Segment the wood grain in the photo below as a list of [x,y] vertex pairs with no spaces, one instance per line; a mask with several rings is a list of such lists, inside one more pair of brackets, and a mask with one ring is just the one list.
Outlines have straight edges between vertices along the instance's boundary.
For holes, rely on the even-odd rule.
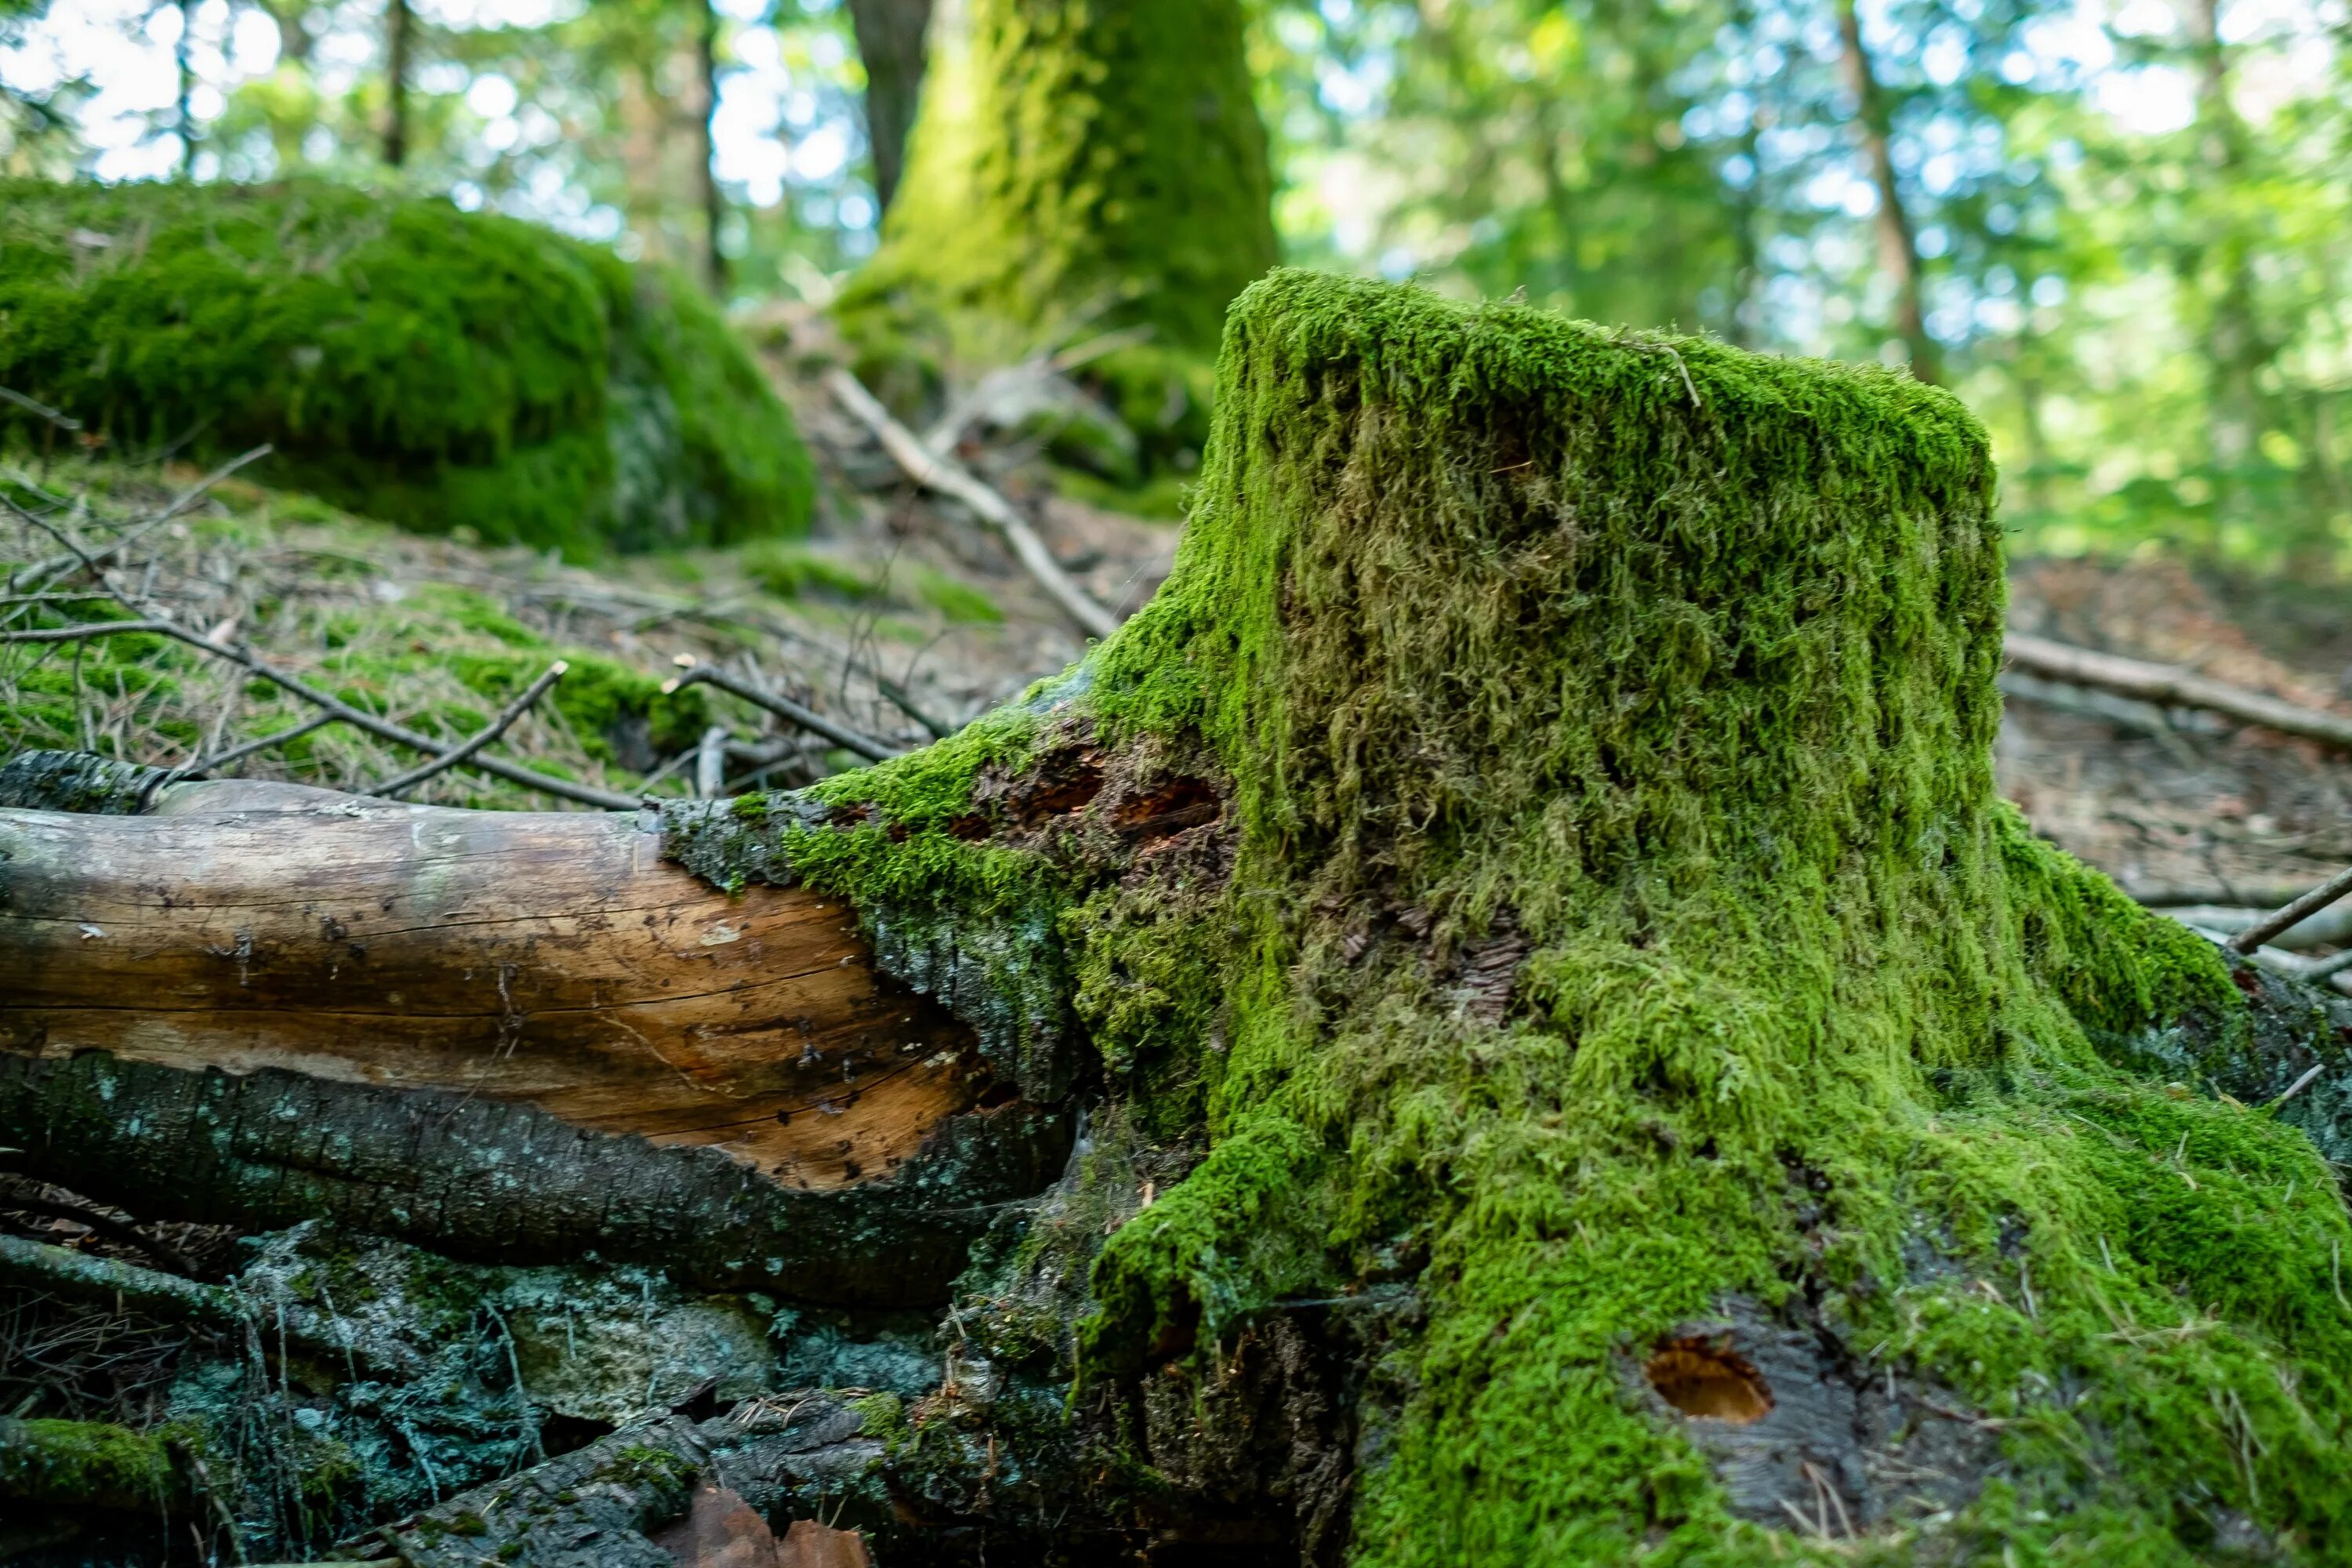
[[845,904],[805,890],[755,887],[731,897],[662,859],[650,815],[477,813],[369,801],[291,785],[178,784],[144,817],[0,810],[0,1049],[34,1057],[101,1048],[125,1059],[243,1074],[268,1068],[384,1088],[433,1088],[534,1106],[582,1128],[718,1149],[788,1185],[823,1189],[879,1177],[904,1162],[942,1119],[969,1108],[986,1086],[969,1030],[940,1008],[877,974]]

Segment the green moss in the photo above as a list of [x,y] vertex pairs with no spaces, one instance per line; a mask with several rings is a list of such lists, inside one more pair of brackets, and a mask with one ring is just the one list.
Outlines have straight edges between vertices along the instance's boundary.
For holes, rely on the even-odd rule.
[[0,1497],[21,1502],[89,1510],[117,1509],[151,1514],[180,1495],[181,1486],[168,1450],[159,1438],[110,1424],[68,1420],[0,1418]]
[[[558,546],[573,554],[800,531],[813,505],[813,469],[786,412],[708,301],[679,279],[513,219],[310,182],[258,188],[134,184],[108,186],[18,182],[0,189],[0,381],[72,412],[123,448],[184,444],[190,454],[218,458],[268,440],[278,451],[257,472],[369,514],[433,532],[468,528],[484,540]],[[48,434],[29,414],[8,409],[0,429],[37,443]]]
[[1204,428],[1207,362],[1227,302],[1275,261],[1267,155],[1244,52],[1243,9],[1234,0],[1144,0],[1111,6],[1085,0],[972,0],[937,29],[907,173],[886,218],[881,249],[853,282],[835,312],[877,385],[916,386],[942,352],[999,363],[1048,340],[1123,326],[1149,327],[1151,340],[1094,362],[1086,374],[1160,455]]
[[[1950,398],[1901,377],[1602,331],[1509,305],[1463,309],[1415,291],[1282,273],[1243,297],[1229,323],[1214,439],[1170,585],[1094,659],[1091,706],[1109,734],[1197,732],[1231,771],[1243,845],[1230,890],[1202,924],[1220,1028],[1195,1038],[1213,1149],[1197,1173],[1114,1236],[1096,1268],[1091,1361],[1113,1372],[1219,1336],[1316,1279],[1346,1282],[1387,1239],[1417,1227],[1431,1240],[1426,1329],[1397,1356],[1404,1400],[1388,1461],[1362,1478],[1355,1555],[1362,1563],[1773,1561],[1789,1538],[1740,1522],[1683,1436],[1625,1396],[1622,1360],[1736,1295],[1772,1304],[1822,1298],[1852,1346],[2006,1419],[2012,1490],[1990,1493],[1952,1526],[1961,1556],[2041,1560],[2070,1531],[2116,1551],[2179,1554],[2200,1528],[2171,1499],[2242,1514],[2294,1550],[2335,1561],[2348,1536],[2351,1321],[2330,1274],[2347,1226],[2309,1142],[2254,1112],[2117,1071],[2099,1046],[2187,1018],[2218,1037],[2245,1024],[2220,958],[2026,835],[1992,793],[2002,574],[1982,431]],[[1508,1010],[1481,1016],[1461,991],[1464,955],[1499,942],[1523,951]],[[1129,913],[1113,899],[1082,923],[1114,932]]]
[[789,599],[811,595],[830,595],[856,602],[874,597],[879,589],[873,578],[832,557],[806,548],[770,544],[747,552],[743,559],[744,573],[769,593]]
[[917,568],[914,576],[914,593],[920,602],[936,610],[952,624],[1000,624],[1004,618],[1003,611],[986,593],[958,578],[930,568]]

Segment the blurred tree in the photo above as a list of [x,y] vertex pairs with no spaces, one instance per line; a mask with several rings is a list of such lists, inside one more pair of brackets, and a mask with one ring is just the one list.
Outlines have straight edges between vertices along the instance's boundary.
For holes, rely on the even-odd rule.
[[1266,146],[1244,58],[1240,0],[944,0],[904,181],[884,224],[882,247],[844,302],[851,315],[877,306],[1002,338],[1037,340],[1064,334],[1084,323],[1148,327],[1160,348],[1201,355],[1213,350],[1227,302],[1276,259]]
[[849,0],[848,7],[866,78],[865,104],[877,201],[887,210],[896,190],[902,167],[906,140],[914,121],[925,60],[926,37],[932,12],[932,0]]

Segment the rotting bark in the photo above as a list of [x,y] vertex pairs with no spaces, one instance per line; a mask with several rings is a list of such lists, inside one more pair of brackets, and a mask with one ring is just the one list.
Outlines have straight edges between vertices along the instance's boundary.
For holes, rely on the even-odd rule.
[[[1991,1563],[2072,1550],[2183,1561],[2236,1542],[2286,1561],[2337,1562],[2352,1527],[2352,1322],[2336,1270],[2351,1231],[2328,1160],[2352,1157],[2352,1010],[2241,963],[2035,839],[1992,793],[2002,577],[1983,433],[1948,396],[1904,375],[1748,355],[1716,342],[1609,334],[1517,306],[1454,307],[1412,290],[1280,273],[1243,297],[1229,328],[1217,435],[1177,572],[1158,599],[1077,669],[938,745],[794,794],[667,812],[664,853],[713,885],[847,900],[884,973],[940,1002],[1024,1107],[1085,1106],[1088,1130],[1050,1190],[997,1210],[937,1321],[938,1386],[856,1403],[858,1469],[821,1505],[799,1481],[763,1495],[772,1518],[836,1516],[925,1561],[1102,1561],[1110,1552],[1268,1561],[1778,1563],[1808,1553]],[[140,1155],[94,1089],[38,1157],[97,1182]],[[678,1499],[695,1474],[729,1481],[716,1436],[684,1417],[646,1443]],[[482,1248],[543,1194],[487,1183],[455,1192],[454,1223]],[[897,1246],[880,1235],[834,1241],[766,1289],[799,1298]],[[575,1143],[530,1162],[536,1189],[625,1143],[553,1124]],[[633,1481],[593,1528],[644,1537],[661,1511]],[[273,1152],[243,1201],[264,1206],[319,1154]],[[92,1080],[169,1068],[90,1055],[38,1073]],[[310,1094],[320,1080],[251,1074],[238,1095]],[[889,1191],[906,1174],[828,1194],[767,1188],[799,1205]],[[673,1268],[709,1266],[691,1227],[670,1222]],[[749,1218],[790,1243],[803,1209]],[[587,1489],[528,1486],[567,1509]]]

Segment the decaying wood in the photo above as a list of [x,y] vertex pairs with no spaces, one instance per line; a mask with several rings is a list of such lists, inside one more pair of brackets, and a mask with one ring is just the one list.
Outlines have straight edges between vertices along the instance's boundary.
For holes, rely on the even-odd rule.
[[921,1300],[944,1285],[987,1205],[1037,1190],[1058,1165],[1062,1123],[992,1085],[967,1026],[877,973],[844,903],[799,889],[757,886],[729,895],[663,859],[654,815],[475,813],[360,799],[299,786],[231,782],[164,785],[145,816],[0,809],[0,946],[12,959],[0,990],[0,1141],[28,1149],[40,1174],[142,1214],[283,1224],[318,1214],[472,1256],[658,1256],[688,1278],[780,1289],[797,1270],[827,1264],[805,1291],[814,1299]]
[[2049,679],[2076,684],[2152,703],[2200,709],[2336,747],[2352,749],[2352,717],[2318,710],[2176,668],[2082,648],[2013,631],[2005,636],[2004,648],[2010,666]]
[[675,1143],[708,1144],[795,1186],[829,1187],[891,1169],[980,1092],[966,1028],[921,999],[885,986],[867,963],[850,909],[804,889],[754,887],[733,897],[663,861],[654,824],[625,816],[468,812],[374,802],[296,786],[227,783],[171,785],[152,816],[130,817],[10,812],[0,816],[9,881],[0,935],[16,972],[0,998],[0,1042],[19,1054],[106,1049],[121,1059],[247,1073],[269,1067],[384,1088],[435,1088],[540,1107],[571,1125]]

